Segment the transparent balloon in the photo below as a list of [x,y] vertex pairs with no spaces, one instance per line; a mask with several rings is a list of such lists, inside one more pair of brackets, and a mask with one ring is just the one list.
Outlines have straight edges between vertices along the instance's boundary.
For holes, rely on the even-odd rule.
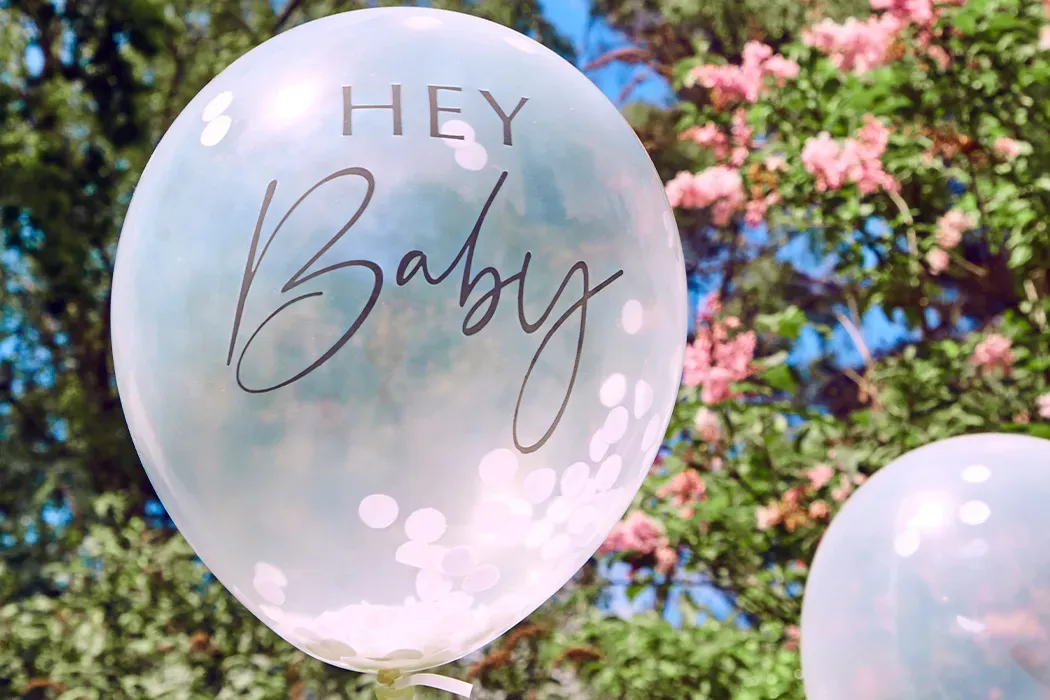
[[132,435],[152,482],[179,529],[222,583],[286,640],[320,659],[355,670],[418,670],[454,660],[494,639],[554,594],[591,555],[624,512],[654,459],[676,399],[685,341],[686,295],[680,243],[660,179],[634,133],[607,98],[569,63],[529,38],[478,18],[427,9],[390,7],[337,15],[288,31],[242,57],[204,88],[172,125],[149,162],[134,195],[120,240],[112,300],[113,342],[119,390]]
[[1050,552],[1045,535],[1050,529],[1050,441],[1016,434],[979,434],[943,440],[909,452],[879,471],[845,505],[821,541],[806,587],[802,619],[802,666],[808,700],[1042,700],[1050,696]]

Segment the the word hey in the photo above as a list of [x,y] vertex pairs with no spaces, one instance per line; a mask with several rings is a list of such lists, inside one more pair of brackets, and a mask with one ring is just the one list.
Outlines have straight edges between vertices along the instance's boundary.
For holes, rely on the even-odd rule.
[[[384,104],[354,104],[353,86],[343,86],[343,136],[353,136],[352,122],[354,110],[388,110],[392,111],[393,136],[403,136],[402,84],[391,84],[391,102]],[[430,137],[454,140],[465,140],[463,135],[441,133],[438,117],[440,113],[455,114],[463,113],[460,107],[439,104],[443,92],[463,92],[463,87],[451,86],[427,85]],[[488,90],[478,90],[501,123],[502,127],[504,145],[513,146],[512,122],[530,98],[521,97],[516,106],[508,113]],[[445,95],[446,99],[451,99],[451,95]]]

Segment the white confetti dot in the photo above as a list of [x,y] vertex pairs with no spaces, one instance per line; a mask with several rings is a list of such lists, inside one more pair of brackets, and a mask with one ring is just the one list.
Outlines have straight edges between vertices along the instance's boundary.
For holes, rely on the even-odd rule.
[[269,581],[274,583],[280,587],[284,587],[288,585],[288,581],[286,575],[277,567],[264,561],[258,561],[254,567],[254,578],[258,580]]
[[532,523],[523,543],[527,548],[534,549],[544,544],[553,534],[555,524],[550,520],[546,519],[542,519]]
[[660,437],[660,417],[654,415],[650,420],[645,429],[642,439],[642,446],[643,450],[647,450],[655,446]]
[[975,526],[980,525],[987,521],[991,514],[990,507],[985,503],[981,501],[969,501],[961,507],[959,515],[961,521],[966,524]]
[[509,546],[524,537],[532,517],[532,505],[521,499],[496,497],[484,500],[479,504],[474,517],[474,525],[479,533],[498,536],[502,544]]
[[228,107],[232,104],[233,98],[232,92],[225,91],[215,96],[208,102],[203,111],[201,117],[204,122],[210,122],[223,114]]
[[217,145],[226,135],[232,123],[231,118],[225,115],[220,115],[206,125],[202,132],[200,139],[200,143],[206,147],[211,147]]
[[441,26],[441,21],[436,18],[420,15],[414,15],[405,19],[403,23],[405,27],[415,30],[426,30],[436,28]]
[[897,535],[894,541],[894,549],[899,556],[907,558],[916,553],[920,547],[921,539],[917,530],[909,528]]
[[405,598],[403,603],[404,607],[411,607],[417,605],[418,601],[416,597],[410,595]]
[[426,508],[415,511],[405,521],[405,534],[412,540],[429,544],[435,542],[444,534],[446,527],[446,517],[439,511],[432,508]]
[[593,524],[597,516],[597,510],[592,506],[588,505],[578,509],[570,518],[568,525],[569,532],[575,535],[580,535],[586,533]]
[[541,468],[531,473],[525,478],[523,486],[524,495],[527,500],[534,504],[540,504],[549,498],[553,492],[557,479],[557,474],[553,469],[547,468]]
[[455,150],[455,162],[466,170],[474,171],[478,171],[486,166],[488,159],[487,152],[485,148],[476,142],[473,142]]
[[602,404],[607,407],[611,408],[621,403],[626,393],[626,378],[621,374],[617,373],[611,375],[605,379],[600,388],[599,393],[599,397]]
[[633,335],[638,333],[642,327],[644,314],[642,305],[639,301],[631,299],[624,304],[621,315],[621,323],[626,333]]
[[571,546],[571,540],[567,534],[558,534],[545,544],[541,550],[541,557],[548,561],[556,559],[566,553]]
[[383,529],[393,524],[398,515],[398,505],[392,497],[384,494],[372,494],[361,501],[358,511],[360,519],[369,527],[375,529]]
[[989,468],[983,465],[975,464],[965,468],[962,473],[962,479],[969,483],[976,484],[985,482],[990,478],[991,472]]
[[595,485],[598,491],[607,491],[613,486],[619,477],[622,467],[622,458],[615,454],[608,457],[600,466],[595,477]]
[[477,563],[477,556],[473,548],[466,546],[457,546],[450,549],[443,557],[441,567],[444,573],[450,576],[460,577],[466,575],[476,567]]
[[257,577],[253,581],[253,585],[256,591],[263,600],[273,605],[279,606],[284,604],[285,600],[285,594],[282,586],[271,580],[261,579]]
[[479,474],[482,481],[489,486],[499,487],[507,485],[514,477],[518,468],[518,462],[514,452],[505,448],[498,448],[490,452],[483,457],[479,465]]
[[455,119],[444,122],[439,130],[443,135],[450,136],[460,136],[464,138],[456,139],[446,138],[441,140],[447,145],[452,148],[462,148],[474,143],[476,137],[474,129],[466,122],[458,119]]
[[653,405],[654,393],[650,384],[644,380],[640,380],[636,383],[634,399],[634,414],[635,418],[640,418],[646,414]]
[[581,494],[589,478],[589,466],[585,463],[581,462],[577,462],[566,469],[561,478],[560,487],[561,494],[568,498],[575,498]]
[[478,593],[483,592],[495,586],[501,576],[499,570],[495,565],[487,564],[479,567],[465,578],[462,585],[464,591],[470,593]]
[[517,35],[506,36],[504,40],[508,45],[527,53],[536,53],[538,45],[536,42],[523,35]]
[[597,462],[603,459],[607,453],[610,446],[606,440],[600,428],[591,438],[589,446],[589,456],[592,461]]
[[416,577],[416,593],[421,601],[428,602],[434,601],[451,592],[453,585],[452,580],[443,574],[436,570],[430,569],[424,569],[419,572]]
[[410,541],[401,545],[395,552],[395,561],[408,566],[421,569],[433,569],[439,567],[446,549],[442,547],[415,541]]
[[573,508],[572,500],[566,497],[560,496],[550,504],[547,510],[546,516],[548,520],[555,524],[565,523],[571,515]]
[[629,414],[627,408],[623,406],[617,406],[610,411],[602,427],[602,434],[604,441],[610,445],[614,444],[618,441],[625,435],[629,421]]

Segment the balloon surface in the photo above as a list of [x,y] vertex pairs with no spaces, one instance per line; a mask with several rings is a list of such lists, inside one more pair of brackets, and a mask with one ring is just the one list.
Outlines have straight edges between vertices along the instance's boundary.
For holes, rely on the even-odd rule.
[[318,20],[279,35],[239,59],[200,92],[166,133],[140,179],[122,232],[113,288],[113,343],[119,390],[133,438],[154,486],[177,526],[220,581],[285,639],[317,658],[350,669],[414,671],[454,660],[496,638],[551,596],[586,562],[627,508],[651,465],[669,421],[681,376],[687,307],[681,246],[661,182],[638,138],[606,97],[568,62],[529,38],[478,18],[428,9],[392,8],[357,11]]
[[1013,434],[979,434],[942,440],[906,454],[876,473],[845,505],[821,541],[806,587],[801,626],[802,667],[808,700],[1042,700],[1050,696],[1050,550],[1046,534],[1050,529],[1050,441]]

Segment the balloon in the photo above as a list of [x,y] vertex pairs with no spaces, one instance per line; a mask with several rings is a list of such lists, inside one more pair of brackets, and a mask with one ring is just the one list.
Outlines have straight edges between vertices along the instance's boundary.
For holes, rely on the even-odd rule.
[[818,549],[805,590],[801,629],[802,668],[808,700],[929,700],[951,698],[982,700],[1035,700],[1050,697],[1050,550],[1045,539],[1050,527],[1050,441],[1016,434],[979,434],[943,440],[909,452],[882,469],[854,494],[831,524]]
[[121,236],[112,299],[113,343],[119,391],[136,447],[160,498],[184,536],[219,580],[286,640],[315,657],[350,670],[409,672],[449,662],[487,644],[544,602],[586,562],[627,508],[656,455],[676,399],[683,358],[687,313],[684,269],[677,230],[659,176],[631,128],[596,87],[558,55],[514,31],[473,17],[420,8],[386,8],[335,15],[285,32],[241,57],[204,88],[173,123],[150,160],[135,191]]

